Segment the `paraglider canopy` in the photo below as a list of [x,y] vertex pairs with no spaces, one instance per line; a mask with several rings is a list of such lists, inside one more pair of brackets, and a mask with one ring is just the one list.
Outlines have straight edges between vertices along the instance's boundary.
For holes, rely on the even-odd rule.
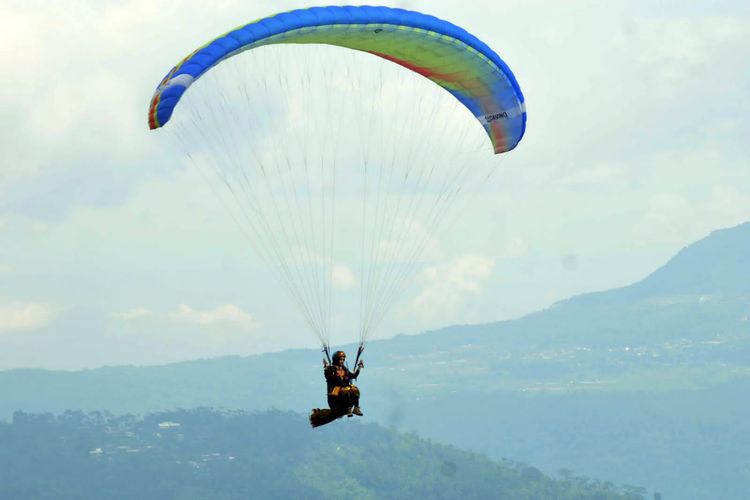
[[394,62],[428,78],[452,94],[473,113],[483,125],[492,141],[496,153],[508,152],[519,143],[525,131],[526,115],[523,95],[513,73],[495,52],[472,34],[446,21],[416,12],[386,7],[345,7],[331,6],[296,10],[261,19],[235,29],[196,50],[185,58],[166,75],[154,93],[149,111],[149,125],[151,129],[159,128],[168,122],[182,95],[193,82],[216,64],[243,51],[270,44],[329,44],[367,52]]

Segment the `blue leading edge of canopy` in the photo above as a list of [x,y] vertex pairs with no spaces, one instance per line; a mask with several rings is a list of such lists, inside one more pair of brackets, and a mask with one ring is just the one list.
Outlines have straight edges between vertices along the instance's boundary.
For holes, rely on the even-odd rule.
[[[406,26],[441,33],[460,41],[484,55],[502,71],[514,90],[520,103],[524,103],[523,93],[513,73],[501,58],[486,44],[462,28],[433,16],[403,9],[378,6],[329,6],[294,10],[269,17],[235,29],[216,39],[190,56],[178,67],[172,70],[162,83],[182,74],[197,78],[230,54],[245,46],[266,38],[303,27],[312,27],[336,24],[389,24]],[[164,90],[160,97],[156,112],[156,118],[161,125],[169,120],[176,105],[186,88],[180,85],[175,85]],[[522,117],[522,127],[519,139],[524,136],[526,125],[526,111]]]

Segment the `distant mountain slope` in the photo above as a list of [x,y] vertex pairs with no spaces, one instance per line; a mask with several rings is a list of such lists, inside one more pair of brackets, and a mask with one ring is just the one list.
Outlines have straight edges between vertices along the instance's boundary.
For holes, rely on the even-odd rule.
[[579,295],[557,303],[551,307],[517,320],[478,327],[483,334],[476,339],[479,343],[501,335],[512,335],[514,345],[551,346],[610,346],[656,344],[679,339],[702,341],[721,339],[728,340],[739,340],[744,344],[750,337],[750,320],[750,226],[750,222],[735,227],[715,231],[705,238],[684,248],[664,265],[642,280],[622,288]]
[[570,300],[591,303],[612,302],[625,303],[657,297],[722,294],[727,295],[750,294],[750,221],[735,227],[718,230],[681,250],[663,266],[642,280],[630,286],[604,292],[583,295]]
[[[638,283],[624,288],[578,296],[517,320],[481,325],[454,326],[427,333],[372,342],[364,353],[368,364],[361,381],[376,388],[378,398],[389,399],[393,393],[424,396],[463,390],[481,378],[484,390],[516,390],[564,383],[567,389],[601,388],[591,380],[616,381],[638,384],[637,372],[647,370],[651,379],[644,382],[650,388],[657,387],[660,370],[669,381],[690,389],[700,379],[703,386],[727,380],[718,370],[738,376],[750,375],[747,364],[750,357],[750,262],[750,222],[734,228],[717,231],[680,252],[664,266]],[[262,409],[272,406],[303,411],[321,402],[323,388],[318,351],[293,349],[282,353],[195,361],[152,367],[112,367],[76,372],[51,372],[40,370],[13,370],[0,373],[0,417],[18,409],[33,411],[62,411],[67,408],[108,409],[117,412],[140,412],[206,405],[231,408]],[[673,373],[682,369],[678,379]]]
[[597,500],[642,499],[641,489],[632,487],[622,489],[583,478],[551,479],[532,467],[507,461],[497,464],[484,457],[369,424],[334,428],[310,429],[304,416],[275,411],[261,414],[230,413],[196,410],[149,415],[144,420],[98,414],[68,413],[63,416],[16,414],[12,424],[0,424],[0,498],[49,500],[64,498],[123,500],[199,499],[226,500],[256,498],[325,499],[474,499],[501,498],[524,500]]

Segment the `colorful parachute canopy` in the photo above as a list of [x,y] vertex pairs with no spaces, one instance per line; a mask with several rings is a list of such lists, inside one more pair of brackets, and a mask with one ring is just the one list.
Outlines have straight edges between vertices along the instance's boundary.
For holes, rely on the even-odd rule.
[[218,63],[243,51],[270,44],[328,44],[370,53],[394,62],[428,78],[449,92],[476,116],[487,132],[497,154],[512,150],[524,135],[526,120],[524,97],[514,76],[508,67],[492,49],[470,33],[446,21],[416,12],[385,7],[330,6],[296,10],[268,17],[237,28],[194,51],[173,68],[159,84],[151,101],[148,118],[150,129],[156,129],[166,124],[183,94],[194,81]]

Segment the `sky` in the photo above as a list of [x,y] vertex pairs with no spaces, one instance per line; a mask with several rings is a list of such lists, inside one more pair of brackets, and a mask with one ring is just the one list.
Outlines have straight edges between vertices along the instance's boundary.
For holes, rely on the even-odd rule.
[[[176,62],[197,46],[234,27],[279,11],[316,5],[310,2],[277,0],[197,2],[179,1],[0,1],[0,31],[5,39],[0,50],[0,251],[0,368],[78,369],[121,364],[154,364],[225,355],[242,355],[318,345],[316,340],[266,264],[258,258],[195,170],[146,127],[146,109],[155,85]],[[439,235],[437,256],[424,263],[376,336],[380,338],[459,324],[491,322],[519,317],[576,294],[628,285],[648,275],[683,247],[717,229],[750,221],[750,96],[750,5],[741,1],[551,1],[412,1],[382,3],[430,13],[466,28],[495,49],[514,71],[527,99],[527,135],[462,215],[459,228]],[[354,326],[333,333],[335,342],[355,339]]]

